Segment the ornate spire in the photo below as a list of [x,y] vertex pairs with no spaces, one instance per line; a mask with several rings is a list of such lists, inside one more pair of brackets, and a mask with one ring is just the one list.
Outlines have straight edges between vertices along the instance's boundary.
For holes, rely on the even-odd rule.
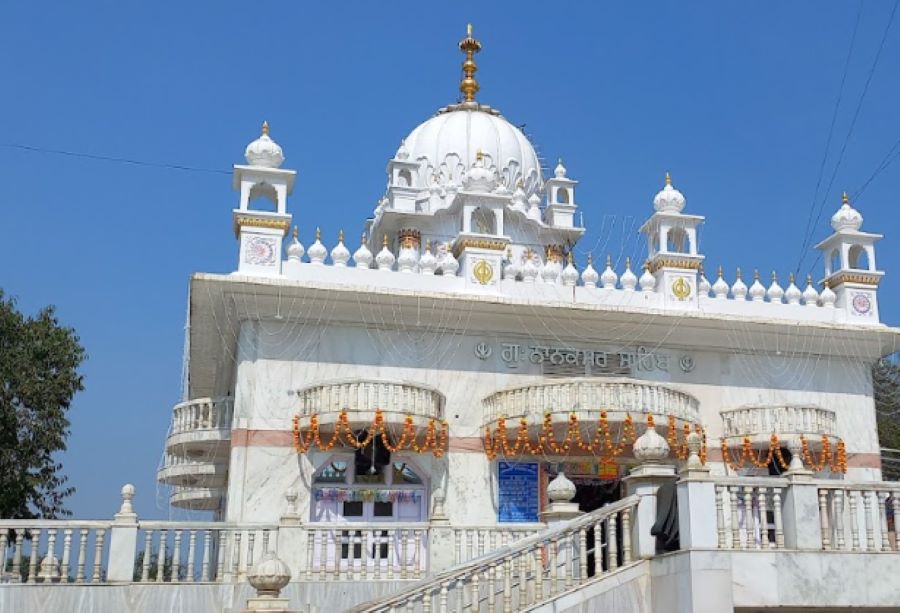
[[269,135],[269,126],[268,122],[264,120],[264,121],[261,128],[261,133],[264,135]]
[[842,195],[842,204],[845,205],[849,205],[849,197],[846,191],[844,191]]
[[477,70],[477,66],[474,60],[474,54],[480,51],[482,46],[480,42],[473,38],[472,29],[472,25],[468,24],[466,37],[459,42],[459,49],[466,54],[466,58],[462,66],[464,77],[460,83],[459,89],[464,95],[465,102],[475,102],[475,95],[480,89],[478,82],[475,80],[474,75]]
[[665,184],[667,185],[671,185],[672,183],[671,176],[669,172],[667,171],[665,175]]

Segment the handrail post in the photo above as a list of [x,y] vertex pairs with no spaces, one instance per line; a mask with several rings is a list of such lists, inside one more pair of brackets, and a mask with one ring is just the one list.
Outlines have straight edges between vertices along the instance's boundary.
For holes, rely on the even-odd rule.
[[[286,508],[280,516],[276,544],[269,542],[268,549],[276,554],[289,567],[294,578],[299,578],[307,575],[307,565],[313,561],[308,559],[308,540],[311,536],[303,524],[302,519],[297,507],[298,493],[291,489],[285,493]],[[262,551],[263,556],[268,552]],[[324,559],[319,562],[324,564]]]
[[[138,526],[137,515],[134,511],[132,503],[135,493],[134,485],[126,484],[121,489],[122,503],[119,512],[115,514],[111,527],[107,577],[108,582],[128,583],[133,581],[134,568],[137,548]],[[101,564],[102,560],[96,560],[94,564]]]
[[720,529],[714,482],[709,479],[709,469],[701,464],[695,453],[694,444],[699,448],[697,433],[690,433],[689,440],[691,454],[686,467],[681,473],[681,477],[677,484],[677,498],[679,537],[679,547],[683,550],[698,548],[715,549],[719,544],[719,529]]
[[656,537],[651,534],[651,529],[656,522],[657,514],[657,490],[663,485],[675,479],[675,468],[671,465],[659,463],[644,463],[631,470],[630,474],[623,479],[626,487],[626,495],[637,495],[639,499],[631,524],[631,535],[623,534],[622,538],[631,538],[632,546],[632,555],[634,559],[645,559],[653,557],[656,553]]
[[[823,545],[821,527],[823,519],[820,515],[818,487],[811,479],[812,472],[801,469],[795,469],[787,472],[788,486],[785,491],[783,510],[784,538],[786,548],[791,549],[821,550]],[[810,520],[817,517],[818,521]],[[828,520],[827,516],[824,521]]]

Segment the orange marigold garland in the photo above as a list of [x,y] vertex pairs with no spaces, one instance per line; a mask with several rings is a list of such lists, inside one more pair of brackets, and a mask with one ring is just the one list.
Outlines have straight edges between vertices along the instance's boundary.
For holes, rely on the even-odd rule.
[[[755,453],[750,437],[744,437],[735,460],[735,453],[729,448],[725,438],[721,438],[721,447],[723,459],[730,469],[736,471],[748,465],[758,468],[765,468],[774,460],[784,470],[789,469],[789,464],[783,456],[778,435],[773,432],[770,437],[768,448]],[[820,472],[826,469],[839,473],[845,473],[847,469],[846,448],[843,440],[838,440],[836,447],[836,452],[832,452],[832,445],[830,439],[827,435],[822,435],[822,450],[817,460],[810,449],[809,443],[805,436],[800,435],[801,458],[805,466],[815,472]]]
[[322,439],[318,415],[312,414],[307,428],[301,427],[300,416],[295,416],[292,421],[292,434],[294,447],[297,453],[306,453],[313,446],[323,451],[329,451],[339,442],[356,449],[360,449],[372,443],[375,438],[380,436],[385,448],[392,453],[404,449],[411,449],[419,453],[431,452],[435,457],[441,457],[446,451],[448,440],[448,425],[446,421],[441,421],[439,434],[437,420],[431,419],[426,429],[425,437],[422,443],[418,443],[412,415],[407,415],[397,443],[392,443],[385,424],[383,413],[380,409],[375,412],[373,423],[365,431],[365,435],[361,440],[351,427],[346,409],[340,413],[332,434],[327,441]]

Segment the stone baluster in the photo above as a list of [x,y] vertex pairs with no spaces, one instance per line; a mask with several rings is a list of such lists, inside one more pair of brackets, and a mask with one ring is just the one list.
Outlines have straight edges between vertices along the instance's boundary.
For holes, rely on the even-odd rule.
[[871,551],[875,550],[875,545],[874,530],[872,510],[872,492],[863,491],[861,494],[863,498],[865,517],[866,543],[866,550]]
[[438,609],[439,613],[448,613],[448,602],[449,582],[441,582],[441,585],[438,600]]
[[[71,560],[71,547],[73,530],[70,528],[65,528],[64,533],[63,554],[61,564],[61,580],[64,582],[68,582],[70,572]],[[0,559],[5,563],[5,555],[0,555]],[[0,537],[5,545],[6,539]]]
[[157,569],[156,582],[160,583],[164,581],[164,570],[166,559],[166,547],[168,536],[168,530],[162,528],[159,532],[159,546],[157,554]]
[[241,546],[242,536],[242,531],[238,530],[233,531],[232,564],[232,575],[238,576],[240,569]]
[[40,545],[41,534],[42,530],[39,528],[31,530],[31,549],[29,563],[28,574],[26,578],[26,583],[35,583],[37,576],[38,560]]
[[[95,535],[95,545],[94,558],[92,562],[92,583],[97,583],[101,581],[102,576],[103,556],[103,552],[105,541],[106,529],[102,528],[97,528]],[[131,560],[133,564],[133,548]]]
[[740,525],[738,511],[738,492],[739,486],[729,486],[730,500],[731,524],[732,538],[731,549],[737,549],[741,547]]
[[900,490],[893,490],[891,493],[891,497],[893,513],[895,525],[895,529],[894,533],[895,537],[894,548],[895,551],[900,551],[900,524],[900,499]]
[[217,557],[216,580],[221,583],[225,577],[225,563],[227,552],[228,536],[229,534],[227,530],[221,529],[217,531],[218,538],[217,549]]
[[[535,572],[534,598],[535,602],[540,602],[543,600],[544,586],[544,560],[543,555],[545,550],[543,544],[539,544],[534,547],[533,552]],[[595,546],[595,564],[599,570],[600,564],[599,549]],[[599,539],[599,532],[595,530],[595,540]]]
[[88,537],[89,533],[88,529],[80,529],[79,550],[75,583],[85,583],[86,563],[86,554]]
[[767,514],[767,491],[765,487],[758,487],[758,507],[760,531],[760,541],[757,548],[762,548],[767,549],[771,548],[771,543],[769,537]]
[[851,536],[852,550],[857,552],[860,548],[859,530],[858,503],[856,493],[853,489],[847,492],[849,502],[850,510]]
[[723,510],[724,503],[723,498],[726,487],[718,484],[715,488],[715,502],[717,522],[717,547],[724,550],[727,546],[727,542],[725,521],[724,508]]
[[40,565],[38,578],[44,581],[59,581],[59,571],[55,555],[56,545],[56,539],[57,529],[51,527],[48,531],[47,552]]
[[503,565],[504,580],[503,601],[503,613],[513,613],[512,602],[512,581],[511,560],[505,557]]
[[835,545],[837,550],[842,551],[845,549],[844,521],[843,508],[844,492],[840,488],[833,491],[833,525],[835,537]]
[[195,553],[196,545],[196,530],[189,530],[188,549],[185,578],[186,582],[194,582]]
[[210,582],[210,569],[211,559],[212,531],[208,529],[203,531],[203,549],[201,565],[200,582]]
[[402,579],[408,579],[408,534],[406,530],[398,530],[399,540],[399,545],[398,550],[400,577]]
[[386,536],[387,540],[387,579],[391,581],[394,577],[394,564],[393,560],[395,555],[399,555],[396,550],[398,545],[395,542],[395,532],[392,530],[388,531]]
[[418,529],[414,531],[414,544],[415,548],[414,563],[414,578],[421,578],[423,570],[422,541],[423,535],[422,531]]
[[831,550],[831,532],[829,522],[828,491],[824,489],[820,489],[818,493],[822,548]]
[[528,581],[527,581],[529,561],[530,557],[526,552],[522,552],[518,557],[519,608],[522,608],[527,601],[528,595]]
[[248,533],[247,548],[247,555],[245,567],[248,570],[253,567],[254,561],[255,541],[256,537],[256,531],[251,529]]
[[878,513],[880,520],[881,544],[881,551],[890,551],[890,541],[888,532],[887,511],[886,505],[889,492],[881,491],[876,493],[878,508]]
[[551,597],[558,592],[558,587],[557,583],[558,579],[558,569],[557,564],[558,560],[559,538],[554,536],[548,545],[549,553],[549,581],[550,595]]
[[151,564],[152,548],[153,530],[149,529],[145,529],[144,548],[142,556],[142,561],[141,582],[148,582],[150,578],[149,574]]
[[631,524],[631,508],[627,508],[622,511],[622,520],[623,546],[622,550],[623,556],[623,564],[629,564],[632,560],[632,552],[631,535],[632,531]]
[[758,527],[758,521],[753,509],[753,494],[754,488],[750,486],[744,486],[742,502],[744,513],[744,523],[745,539],[743,545],[743,549],[750,549],[753,544]]
[[785,540],[782,510],[782,501],[781,488],[776,487],[773,491],[773,506],[775,529],[775,547],[778,549],[784,549],[785,545]]
[[22,568],[23,559],[24,529],[16,530],[15,547],[11,571],[15,581],[20,581]]

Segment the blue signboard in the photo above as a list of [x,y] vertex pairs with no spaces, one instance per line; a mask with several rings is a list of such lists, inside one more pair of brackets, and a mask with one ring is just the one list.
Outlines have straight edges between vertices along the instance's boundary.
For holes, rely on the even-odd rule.
[[519,463],[499,461],[498,466],[499,487],[498,506],[498,521],[502,523],[525,522],[537,522],[539,510],[538,463]]

